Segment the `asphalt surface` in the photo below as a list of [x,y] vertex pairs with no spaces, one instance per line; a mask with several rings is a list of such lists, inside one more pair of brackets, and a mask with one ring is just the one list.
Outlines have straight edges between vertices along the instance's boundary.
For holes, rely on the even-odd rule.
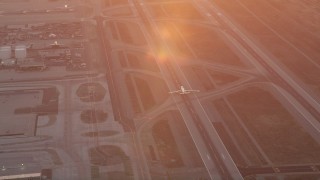
[[[191,118],[201,136],[200,136],[203,141],[205,145],[205,149],[198,148],[199,153],[201,153],[205,165],[211,178],[218,176],[215,174],[219,174],[219,178],[226,179],[233,179],[234,177],[241,178],[239,173],[237,169],[230,168],[226,167],[226,161],[230,166],[234,166],[234,163],[231,158],[229,163],[229,155],[228,157],[228,162],[225,157],[226,156],[222,155],[229,152],[222,151],[220,147],[219,150],[215,147],[215,144],[212,139],[212,132],[207,132],[208,130],[205,126],[201,119],[205,117],[200,117],[197,113],[197,111],[194,106],[195,106],[191,101],[190,96],[186,95],[187,96],[182,96],[182,100],[186,107],[188,112],[191,116]],[[147,17],[147,9],[145,9],[145,3],[139,2],[135,0],[134,4],[142,21],[153,39],[153,44],[156,49],[161,49],[165,47],[163,40],[158,38],[159,36],[156,30],[157,30]],[[185,75],[179,76],[175,73],[179,70],[177,70],[168,62],[165,67],[168,71],[170,80],[174,83],[177,90],[183,83],[179,80]],[[212,162],[214,167],[212,167],[211,163],[205,164],[208,160]],[[229,171],[229,170],[232,169],[232,176]],[[212,169],[217,169],[213,172]],[[213,136],[218,136],[217,134]]]
[[319,172],[320,165],[300,165],[298,166],[284,166],[266,167],[240,167],[239,169],[241,173],[244,177],[246,176],[258,174],[262,174],[281,173],[306,173],[315,172]]
[[[182,95],[181,97],[188,110],[192,117],[192,118],[198,129],[201,134],[202,138],[205,142],[206,147],[210,150],[209,152],[211,157],[215,163],[220,175],[221,175],[223,179],[232,179],[232,178],[221,157],[219,153],[215,147],[208,134],[207,131],[204,130],[205,128],[201,121],[199,117],[195,112],[196,112],[191,102],[190,97],[191,96],[186,95]],[[181,83],[177,75],[176,75],[174,70],[169,62],[167,62],[166,65],[170,73],[170,75],[177,88],[179,88],[181,84]]]
[[[192,117],[192,118],[198,129],[201,133],[202,139],[203,139],[208,150],[209,150],[210,156],[206,157],[213,160],[219,173],[223,179],[232,179],[232,178],[221,157],[219,153],[210,139],[209,135],[207,131],[203,131],[205,128],[196,112],[188,96],[182,96],[183,101]],[[133,2],[141,19],[151,36],[155,40],[153,41],[155,48],[159,49],[163,46],[160,39],[156,38],[159,37],[153,28],[147,17],[143,11],[141,7],[141,5],[138,1],[134,0]],[[166,66],[170,73],[170,76],[176,87],[178,89],[181,85],[182,84],[179,79],[171,65],[171,64],[167,63]]]
[[270,81],[280,86],[292,95],[304,108],[308,110],[313,117],[319,121],[320,121],[320,116],[319,109],[316,108],[312,105],[299,93],[298,93],[296,89],[292,87],[292,85],[285,80],[281,75],[268,64],[260,54],[259,54],[250,46],[248,44],[245,40],[236,33],[236,31],[232,28],[221,18],[222,14],[218,15],[215,11],[211,10],[210,13],[213,18],[220,24],[221,28],[225,30],[225,31],[242,45],[245,50],[247,50],[254,58],[257,61],[263,66],[268,73],[268,77],[270,78]]

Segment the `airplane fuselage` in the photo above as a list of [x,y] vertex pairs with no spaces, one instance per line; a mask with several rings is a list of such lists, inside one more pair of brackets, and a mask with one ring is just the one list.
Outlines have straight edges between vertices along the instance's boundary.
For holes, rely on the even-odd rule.
[[176,91],[173,91],[169,92],[170,94],[177,93],[184,95],[182,94],[188,94],[192,92],[199,92],[199,90],[187,90],[183,87],[185,86],[180,86],[180,89]]

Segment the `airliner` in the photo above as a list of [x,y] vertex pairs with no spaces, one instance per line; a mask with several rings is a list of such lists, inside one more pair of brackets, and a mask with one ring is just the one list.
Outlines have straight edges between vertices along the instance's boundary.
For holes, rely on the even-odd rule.
[[187,90],[182,86],[180,86],[180,89],[176,91],[171,91],[169,92],[170,94],[177,93],[184,95],[182,94],[188,94],[194,92],[201,92],[198,90]]
[[53,44],[50,44],[50,47],[64,47],[64,44],[60,44],[56,41],[55,40]]

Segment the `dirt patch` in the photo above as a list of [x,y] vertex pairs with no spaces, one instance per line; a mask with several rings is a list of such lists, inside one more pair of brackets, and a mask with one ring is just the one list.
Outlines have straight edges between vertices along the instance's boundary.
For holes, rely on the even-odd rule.
[[92,109],[88,110],[82,111],[80,117],[82,122],[85,123],[91,124],[92,123],[101,123],[106,121],[108,116],[108,114],[107,113],[102,111],[103,110],[90,110]]
[[106,137],[115,135],[119,133],[120,132],[114,131],[107,131],[106,129],[106,131],[90,132],[89,132],[82,134],[83,136],[90,137]]
[[120,38],[117,31],[115,24],[115,22],[108,22],[109,27],[108,25],[109,28],[110,26],[111,35],[114,40],[120,40]]
[[103,0],[104,4],[106,7],[120,5],[128,5],[128,1],[126,0],[104,0],[104,2]]
[[157,123],[156,123],[152,129],[152,134],[156,142],[158,151],[162,162],[166,167],[170,168],[183,166],[183,162],[180,155],[179,154],[176,143],[174,138],[167,120],[163,120]]
[[104,11],[103,10],[103,15],[115,18],[118,17],[130,17],[134,16],[134,14],[131,8],[127,6],[124,6],[120,8],[108,9]]
[[116,26],[122,41],[126,43],[138,46],[146,45],[146,41],[144,36],[141,30],[139,25],[135,23],[123,22],[116,21]]
[[191,3],[179,2],[172,2],[170,3],[164,3],[160,5],[154,5],[150,6],[152,10],[151,12],[155,12],[153,15],[158,18],[169,18],[167,17],[174,18],[183,18],[192,20],[193,19],[200,20],[198,19],[203,19],[203,17],[199,12]]
[[[160,35],[169,47],[170,48],[170,52],[176,56],[187,57],[192,58],[190,57],[194,57],[194,55],[191,50],[188,46],[184,40],[182,35],[176,27],[176,23],[172,23],[161,21],[162,22],[157,22],[158,28],[159,26],[159,31]],[[162,59],[164,58],[168,58],[168,56],[169,52],[162,50],[163,52],[159,51],[159,55]]]
[[145,70],[155,72],[160,72],[160,70],[154,58],[150,55],[142,53],[136,52],[129,52],[119,51],[119,53],[118,54],[120,63],[123,68],[131,68]]
[[214,106],[219,113],[220,115],[223,119],[228,129],[233,133],[229,136],[233,136],[236,140],[236,142],[231,143],[231,140],[229,140],[230,145],[228,146],[228,142],[223,141],[226,146],[228,147],[232,147],[233,145],[237,143],[240,149],[239,151],[242,151],[245,158],[249,160],[248,161],[247,163],[241,160],[244,158],[238,157],[238,154],[237,149],[230,151],[229,152],[231,156],[237,165],[243,166],[254,165],[263,165],[267,164],[266,160],[263,157],[250,139],[248,135],[244,129],[242,128],[235,115],[231,110],[229,106],[226,103],[224,99],[218,99],[214,101],[213,102]]
[[62,159],[61,161],[60,157],[56,151],[52,149],[48,149],[44,150],[49,154],[50,154],[51,158],[53,163],[58,166],[63,164]]
[[257,87],[252,87],[230,95],[227,97],[233,108],[254,137],[272,162],[276,164],[285,164],[312,163],[316,163],[320,161],[320,145],[308,134],[304,128],[299,125],[291,115],[273,95],[266,91]]
[[150,109],[154,107],[157,103],[162,102],[167,98],[168,94],[163,92],[167,92],[167,89],[165,84],[164,81],[158,78],[154,78],[149,76],[134,75],[132,74],[126,76],[126,83],[128,90],[133,109],[134,109],[135,113],[139,113]]
[[212,90],[216,88],[213,83],[212,81],[206,72],[207,71],[203,68],[199,67],[190,67],[190,71],[188,72],[191,72],[194,76],[195,77],[196,77],[198,82],[200,82],[202,86],[203,86],[205,90],[210,91],[208,90]]
[[140,69],[147,70],[155,72],[159,72],[160,71],[158,66],[154,58],[145,54],[133,53],[127,53],[127,55],[128,63],[130,67]]
[[262,175],[248,176],[243,179],[245,180],[255,180],[259,179],[270,180],[280,179],[287,180],[319,180],[320,178],[320,174],[306,174],[298,173],[300,174],[284,175],[279,175],[275,174],[271,175]]
[[[305,11],[307,8],[311,12],[316,7],[312,2],[304,1],[290,1],[286,2],[274,0],[269,2],[265,1],[257,4],[254,0],[243,1],[232,1],[228,0],[214,2],[218,5],[244,29],[261,44],[264,48],[272,53],[276,57],[275,62],[278,63],[288,70],[297,78],[307,85],[319,96],[320,92],[319,88],[320,80],[318,77],[320,77],[319,68],[315,64],[319,66],[320,53],[318,49],[320,42],[318,34],[311,30],[317,26],[316,29],[320,29],[319,23],[310,22],[311,19],[320,19],[319,15],[315,16],[314,12],[310,14]],[[239,16],[239,11],[246,16]],[[289,16],[285,11],[290,11]],[[270,28],[278,34],[276,34],[269,29]],[[295,11],[289,10],[293,8]],[[257,15],[255,18],[253,14]],[[300,18],[293,18],[298,16]],[[304,12],[301,12],[303,8]],[[308,24],[314,24],[311,26]]]
[[119,180],[133,180],[134,178],[133,176],[125,172],[115,171],[111,171],[113,172],[108,172],[107,175],[108,178],[106,179]]
[[150,89],[148,82],[140,78],[135,77],[134,80],[137,86],[140,97],[140,99],[145,110],[147,110],[153,107],[156,103],[151,91],[151,87]]
[[40,115],[57,114],[58,112],[58,105],[59,93],[57,89],[55,88],[49,88],[45,89],[42,89],[43,94],[42,99],[42,104],[34,107],[28,107],[18,108],[14,110],[14,113],[17,114],[25,114],[34,113]]
[[107,173],[107,174],[110,178],[111,179],[115,179],[111,177],[124,177],[126,177],[123,179],[132,179],[133,173],[132,165],[130,160],[128,156],[118,147],[110,145],[103,145],[95,148],[91,148],[89,151],[90,163],[96,166],[110,166],[114,165],[121,164],[123,165],[123,169],[120,169],[117,171]]
[[103,145],[95,148],[91,148],[89,151],[90,162],[94,165],[103,166],[108,166],[123,163],[129,160],[128,156],[118,147],[110,145]]
[[101,101],[104,97],[106,93],[106,91],[104,87],[101,84],[97,83],[83,83],[85,84],[81,84],[79,88],[78,88],[76,93],[77,95],[82,101],[87,102],[94,102]]
[[180,36],[184,39],[183,42],[188,44],[188,45],[197,57],[197,58],[208,61],[214,63],[230,65],[235,66],[245,67],[245,64],[223,39],[221,34],[217,31],[209,28],[192,25],[191,24],[175,23],[175,30],[179,32]]
[[125,81],[127,88],[131,91],[128,91],[129,97],[130,97],[130,101],[132,105],[133,111],[136,113],[141,113],[143,110],[141,106],[140,105],[139,100],[137,96],[137,93],[134,87],[133,81],[131,76],[127,75],[125,79]]
[[212,70],[208,70],[209,75],[210,75],[214,82],[217,86],[221,86],[238,81],[242,77],[237,76],[234,74],[229,74],[225,72],[215,71]]

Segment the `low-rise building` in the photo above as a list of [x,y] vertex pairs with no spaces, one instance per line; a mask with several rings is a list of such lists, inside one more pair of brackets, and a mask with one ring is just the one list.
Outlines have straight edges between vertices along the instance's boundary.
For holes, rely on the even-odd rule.
[[9,59],[10,59],[12,55],[10,54],[12,54],[11,50],[11,46],[1,46],[0,49],[0,59],[4,60]]
[[15,48],[15,58],[20,59],[25,59],[27,56],[26,46],[24,45],[17,45]]

